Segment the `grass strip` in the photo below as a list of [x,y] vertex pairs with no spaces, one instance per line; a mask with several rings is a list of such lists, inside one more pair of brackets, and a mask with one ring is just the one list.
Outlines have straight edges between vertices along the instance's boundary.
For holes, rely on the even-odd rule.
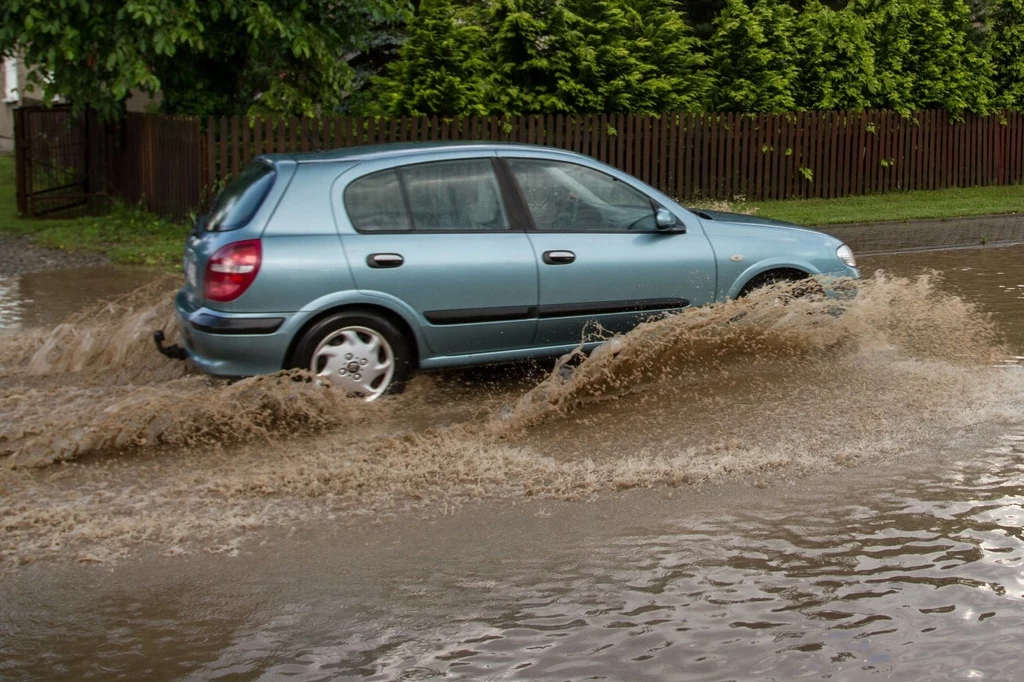
[[720,202],[714,208],[746,213],[809,226],[887,222],[903,222],[922,219],[948,219],[973,216],[1024,213],[1024,185],[1011,185],[923,191],[902,192],[831,199],[806,199],[754,202],[744,201]]
[[27,237],[39,246],[69,251],[91,251],[106,254],[114,263],[146,265],[180,269],[184,242],[189,230],[186,225],[170,222],[134,207],[117,204],[109,214],[66,219],[44,218],[21,218],[17,214],[15,165],[13,156],[0,155],[0,232]]

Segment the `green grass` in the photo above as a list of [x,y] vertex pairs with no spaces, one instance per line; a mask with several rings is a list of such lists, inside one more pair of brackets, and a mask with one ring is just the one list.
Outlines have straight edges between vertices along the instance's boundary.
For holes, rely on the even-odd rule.
[[833,199],[818,199],[731,203],[732,208],[760,216],[806,225],[815,226],[835,224],[951,218],[982,215],[1024,213],[1024,185],[1009,186],[961,188],[944,190],[903,192]]
[[70,251],[92,251],[105,254],[115,263],[148,265],[170,268],[180,268],[183,245],[189,230],[187,226],[167,221],[135,208],[117,205],[110,214],[68,219],[28,219],[19,217],[17,213],[14,157],[0,154],[0,232],[28,237],[39,246]]

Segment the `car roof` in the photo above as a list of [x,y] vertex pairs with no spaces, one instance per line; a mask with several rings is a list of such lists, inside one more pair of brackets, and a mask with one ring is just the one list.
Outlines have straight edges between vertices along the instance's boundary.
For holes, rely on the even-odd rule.
[[561,149],[539,145],[516,143],[506,143],[483,141],[446,141],[444,142],[408,142],[368,145],[301,153],[285,153],[265,154],[260,157],[272,161],[289,160],[299,163],[323,163],[349,161],[362,161],[406,155],[459,150],[491,150],[557,153],[575,157],[588,158],[581,155]]

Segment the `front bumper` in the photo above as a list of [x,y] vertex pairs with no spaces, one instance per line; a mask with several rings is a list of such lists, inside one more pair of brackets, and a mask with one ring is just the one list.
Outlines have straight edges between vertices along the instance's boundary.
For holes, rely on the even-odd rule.
[[842,299],[849,299],[856,296],[856,286],[852,284],[851,280],[858,280],[862,278],[859,269],[845,265],[842,270],[820,274],[815,277],[822,285],[825,293],[829,298]]
[[837,279],[861,279],[861,271],[857,268],[843,265],[841,269],[833,271],[825,272],[822,273],[817,277]]
[[179,320],[184,345],[189,355],[189,360],[201,371],[217,376],[236,377],[273,373],[283,368],[294,331],[291,324],[295,316],[288,314],[259,315],[233,314],[190,306],[184,291],[179,291],[175,299],[175,307]]

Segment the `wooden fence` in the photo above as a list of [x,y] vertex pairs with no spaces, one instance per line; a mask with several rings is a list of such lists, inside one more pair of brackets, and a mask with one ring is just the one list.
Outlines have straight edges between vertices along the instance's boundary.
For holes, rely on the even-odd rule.
[[42,216],[76,210],[86,205],[90,200],[89,141],[86,118],[73,116],[69,107],[46,108],[16,108],[14,119],[16,165],[18,170],[16,177],[16,198],[18,209],[22,214]]
[[632,174],[682,201],[744,197],[751,200],[798,198],[828,198],[909,190],[1024,183],[1024,114],[1009,112],[988,116],[967,115],[955,121],[944,111],[932,110],[905,117],[886,111],[740,115],[731,113],[642,115],[550,115],[449,119],[429,117],[250,120],[242,117],[201,119],[132,114],[116,126],[104,128],[102,144],[90,144],[91,166],[105,169],[97,174],[108,193],[177,219],[200,207],[210,194],[254,156],[266,153],[293,153],[380,143],[461,140],[477,140],[548,145],[584,153]]
[[200,119],[192,117],[174,117],[129,113],[114,131],[118,144],[110,145],[117,153],[111,164],[112,194],[131,204],[141,204],[156,214],[179,220],[186,218],[189,213],[200,210],[207,195],[202,156],[203,142]]
[[84,211],[104,210],[114,198],[173,219],[182,220],[201,206],[205,181],[203,173],[201,122],[196,118],[160,116],[131,113],[115,125],[102,125],[93,112],[76,115],[69,106],[51,107],[26,107],[17,109],[15,114],[17,186],[16,195],[19,212],[26,216],[59,215],[68,216]]
[[628,115],[559,115],[450,119],[436,117],[305,119],[248,122],[238,118],[208,119],[206,127],[206,181],[211,185],[234,172],[256,154],[301,152],[378,143],[455,140],[481,140],[541,144],[577,151],[613,165],[681,200],[747,198],[753,200],[797,198],[830,198],[892,191],[1024,183],[1024,114],[1006,113],[984,117],[967,114],[962,121],[952,121],[944,110],[919,112],[906,119],[893,112],[805,112],[781,115],[702,114]]

